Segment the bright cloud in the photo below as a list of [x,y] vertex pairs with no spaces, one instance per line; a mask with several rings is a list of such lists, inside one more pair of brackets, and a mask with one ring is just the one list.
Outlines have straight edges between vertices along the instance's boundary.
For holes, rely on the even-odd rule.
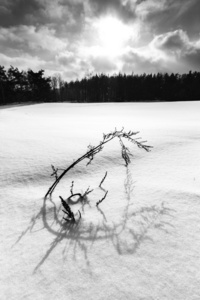
[[200,66],[200,39],[191,41],[188,36],[187,33],[182,30],[174,30],[176,31],[166,33],[155,37],[151,44],[154,47],[160,50],[166,54],[168,58],[172,57],[175,61],[177,64],[182,65],[183,70],[185,65],[187,70],[191,68],[199,68]]
[[[46,64],[46,62],[38,57],[36,56],[27,55],[19,56],[21,55],[11,57],[0,53],[0,57],[1,65],[8,67],[11,65],[13,66],[17,66],[21,69],[26,70],[29,68],[30,68],[35,71],[36,71],[39,69],[44,69],[44,67]],[[46,75],[48,75],[47,73]]]
[[152,43],[153,46],[164,51],[169,51],[173,53],[185,51],[188,51],[191,47],[195,47],[194,46],[189,40],[187,33],[182,30],[176,30],[174,31],[165,33],[161,35],[156,36],[153,40]]
[[23,47],[28,47],[31,49],[36,49],[34,50],[41,49],[51,51],[58,51],[63,49],[66,47],[66,43],[59,39],[55,36],[55,30],[49,28],[45,26],[40,26],[42,27],[37,28],[34,26],[31,26],[21,25],[17,27],[5,28],[1,28],[0,31],[0,40],[4,41],[6,45],[6,42],[10,42],[17,43],[14,45],[18,46]]

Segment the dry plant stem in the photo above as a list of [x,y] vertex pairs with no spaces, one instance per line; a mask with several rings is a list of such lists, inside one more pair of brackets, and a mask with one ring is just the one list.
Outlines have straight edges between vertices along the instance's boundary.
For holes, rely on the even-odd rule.
[[72,184],[70,190],[72,196],[73,194],[74,180],[73,182],[72,180]]
[[74,194],[73,194],[66,199],[69,201],[73,198],[73,197],[78,196],[81,198],[82,198],[82,194],[80,193],[76,193]]
[[51,165],[53,172],[51,175],[51,176],[55,176],[56,180],[58,177],[58,172],[60,171],[64,171],[64,169],[55,168],[53,165]]
[[94,190],[92,189],[91,191],[89,188],[88,186],[88,188],[82,196],[83,199],[90,193]]
[[[137,134],[140,132],[134,132],[130,131],[125,133],[123,127],[122,130],[118,131],[115,128],[115,131],[107,134],[103,134],[103,140],[96,146],[88,146],[89,150],[83,155],[75,161],[58,176],[58,175],[56,171],[60,169],[57,169],[53,168],[53,170],[56,174],[56,178],[54,182],[48,190],[45,196],[45,199],[48,195],[52,195],[53,192],[56,187],[60,181],[65,175],[70,170],[83,160],[85,159],[89,159],[89,161],[86,165],[90,164],[96,154],[100,152],[103,148],[105,144],[106,144],[112,140],[117,137],[117,138],[122,139],[120,138],[125,138],[129,141],[135,144],[140,148],[145,149],[143,150],[149,151],[153,147],[143,144],[147,141],[143,141],[139,142],[137,139],[133,139],[132,136]],[[73,190],[73,185],[72,188]]]
[[61,210],[67,215],[67,220],[65,217],[64,219],[69,222],[72,221],[70,222],[75,222],[75,219],[74,214],[71,210],[70,207],[64,200],[61,196],[59,196],[61,200],[61,202],[65,210]]
[[103,183],[107,175],[107,170],[104,176],[99,185],[100,189],[101,187],[101,186]]
[[102,201],[103,203],[103,201],[106,197],[108,193],[108,191],[106,191],[106,192],[102,199],[99,200],[96,204],[97,208],[98,206]]
[[126,167],[127,167],[130,162],[130,156],[132,156],[132,154],[131,154],[129,149],[125,146],[121,138],[122,137],[119,137],[119,141],[121,146],[121,151],[122,149],[121,154],[123,159],[124,159]]

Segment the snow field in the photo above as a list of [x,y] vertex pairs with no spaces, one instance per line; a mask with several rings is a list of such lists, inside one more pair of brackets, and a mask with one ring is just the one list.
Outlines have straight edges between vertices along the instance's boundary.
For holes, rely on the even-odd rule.
[[[200,139],[199,102],[179,102],[173,103],[73,104],[46,104],[0,109],[0,178],[1,216],[0,299],[96,299],[129,299],[156,300],[173,299],[200,300],[200,201],[200,153]],[[66,167],[85,152],[89,144],[97,145],[103,134],[115,129],[119,129],[123,127],[127,130],[140,131],[139,135],[155,148],[149,153],[126,142],[133,155],[131,164],[126,168],[121,158],[119,141],[114,141],[106,145],[103,151],[98,154],[90,166],[85,167],[86,161],[74,168],[57,187],[51,200],[44,201],[44,196],[52,182],[51,171],[51,163],[56,167]],[[73,206],[74,212],[81,209],[82,217],[78,226],[70,230],[61,226],[63,214],[61,210],[59,196],[68,197],[72,180],[74,180],[74,191],[83,192],[89,187],[95,190],[88,195],[88,203],[83,207],[78,204]],[[109,193],[97,210],[95,203],[104,195],[106,189]],[[106,171],[108,175],[100,190],[98,186]]]

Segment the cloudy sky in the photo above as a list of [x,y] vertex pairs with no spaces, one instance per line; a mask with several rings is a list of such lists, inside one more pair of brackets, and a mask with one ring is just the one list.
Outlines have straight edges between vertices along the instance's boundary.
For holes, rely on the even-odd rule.
[[45,69],[45,75],[51,76],[55,74],[61,74],[62,78],[69,81],[90,74],[102,73],[111,74],[120,72],[125,73],[136,73],[177,72],[182,73],[191,70],[200,71],[200,0],[0,0],[0,64],[7,68],[11,65],[27,71],[28,67],[34,70]]

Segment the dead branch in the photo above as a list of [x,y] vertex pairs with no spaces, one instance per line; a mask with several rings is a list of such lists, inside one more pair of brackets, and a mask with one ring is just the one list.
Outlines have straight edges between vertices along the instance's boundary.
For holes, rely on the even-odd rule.
[[[60,169],[53,167],[52,166],[53,172],[54,177],[55,175],[55,180],[48,190],[45,196],[45,198],[49,195],[51,195],[56,187],[60,181],[65,175],[67,173],[74,167],[84,159],[88,159],[89,160],[87,164],[87,165],[91,163],[94,158],[94,156],[98,153],[103,150],[104,145],[109,142],[115,138],[119,138],[120,139],[124,138],[133,143],[138,147],[148,152],[152,147],[148,145],[145,145],[146,141],[142,141],[140,142],[136,139],[132,138],[140,132],[135,132],[131,131],[127,132],[124,131],[124,128],[120,130],[115,129],[114,131],[107,134],[103,134],[103,139],[99,143],[97,146],[93,146],[89,145],[88,148],[87,152],[71,164],[70,166],[63,170],[64,169]],[[129,157],[130,153],[127,147],[121,145],[122,147],[122,156],[125,161],[126,165],[127,166],[130,162],[130,161]],[[59,171],[62,170],[62,174],[58,175],[58,171]],[[71,189],[73,193],[73,185]]]

